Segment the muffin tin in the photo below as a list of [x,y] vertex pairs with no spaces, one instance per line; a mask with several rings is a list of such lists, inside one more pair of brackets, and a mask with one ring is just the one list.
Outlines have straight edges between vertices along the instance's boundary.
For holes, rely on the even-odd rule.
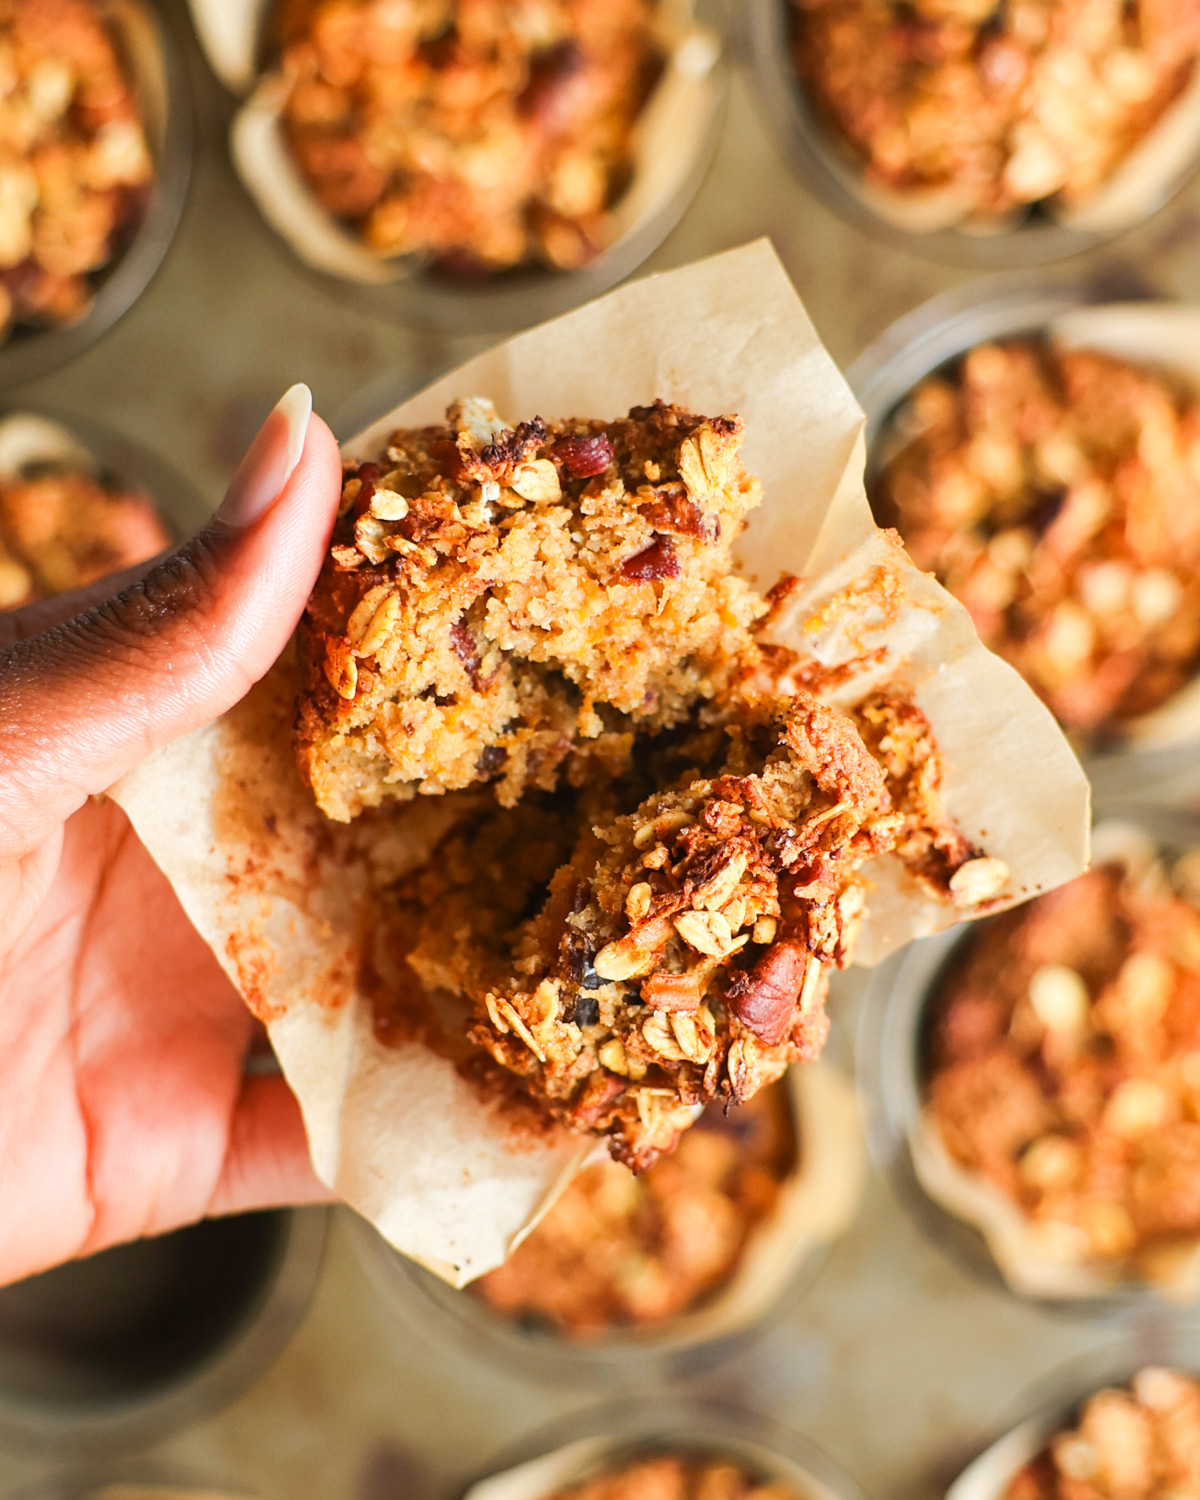
[[[1146,1298],[1061,1311],[1012,1297],[983,1256],[945,1252],[877,1171],[867,1186],[862,1212],[842,1240],[747,1336],[698,1361],[622,1360],[614,1380],[634,1398],[629,1419],[593,1410],[596,1388],[560,1367],[485,1348],[478,1332],[460,1329],[405,1278],[385,1295],[363,1268],[353,1215],[336,1210],[317,1292],[290,1343],[258,1380],[223,1387],[204,1411],[190,1407],[121,1438],[164,1476],[215,1475],[210,1487],[276,1500],[452,1500],[476,1481],[585,1437],[630,1446],[688,1433],[712,1448],[740,1440],[791,1458],[840,1499],[934,1500],[987,1444],[1037,1407],[1065,1408],[1100,1384],[1156,1359],[1187,1363],[1196,1320]],[[236,461],[242,429],[297,377],[314,381],[319,410],[347,412],[347,432],[476,348],[487,328],[556,311],[534,290],[516,315],[468,308],[414,331],[376,295],[313,275],[263,225],[228,166],[225,143],[231,109],[193,39],[182,0],[162,0],[163,25],[181,29],[201,123],[197,193],[167,274],[85,360],[8,401],[12,407],[95,411],[114,430],[115,449],[136,447],[189,479],[178,531],[190,531],[210,510]],[[758,120],[770,86],[747,50],[709,174],[676,230],[648,260],[654,270],[770,233],[836,356],[845,363],[892,325],[853,370],[859,395],[871,411],[885,412],[920,375],[974,339],[1038,325],[1064,306],[1149,295],[1200,299],[1200,264],[1191,252],[1200,188],[1190,182],[1161,214],[1123,241],[1124,262],[1090,247],[1063,281],[1012,275],[987,284],[963,277],[962,266],[1015,266],[1044,256],[1033,231],[952,248],[958,269],[948,269],[939,248],[888,229],[850,203],[843,218],[827,213],[825,190],[783,168]],[[70,1455],[59,1432],[33,1443],[6,1425],[0,1428],[0,1495],[65,1494],[58,1481],[95,1482],[125,1467]],[[832,1008],[866,1059],[878,1011],[861,990],[886,982],[885,972],[845,974]],[[1185,799],[1186,785],[1149,777],[1143,765],[1131,774],[1129,792]],[[1007,323],[999,310],[1025,297],[1026,325]],[[742,21],[759,27],[766,5],[743,0]],[[958,318],[971,322],[958,345],[941,336]]]

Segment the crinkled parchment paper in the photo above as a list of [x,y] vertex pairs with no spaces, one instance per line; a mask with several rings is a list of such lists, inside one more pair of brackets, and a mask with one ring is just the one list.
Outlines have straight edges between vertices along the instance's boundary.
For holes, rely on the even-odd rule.
[[[707,414],[739,412],[746,422],[745,464],[763,480],[765,500],[737,547],[741,568],[764,589],[786,570],[807,576],[777,634],[830,665],[885,647],[888,658],[840,692],[846,702],[884,680],[911,694],[931,718],[947,762],[947,806],[966,834],[1010,866],[1006,904],[1062,882],[1082,870],[1087,852],[1088,787],[1052,718],[1012,670],[981,647],[964,610],[881,535],[872,521],[863,486],[863,419],[767,242],[760,242],[630,286],[495,348],[412,399],[345,446],[347,457],[374,455],[392,428],[441,421],[448,402],[461,395],[487,396],[505,418],[619,415],[658,396]],[[333,826],[316,810],[291,761],[291,667],[286,659],[225,718],[158,752],[113,791],[198,927],[253,1008],[266,1020],[283,1070],[301,1102],[317,1173],[400,1249],[459,1285],[497,1264],[546,1207],[583,1152],[578,1139],[561,1134],[534,1140],[480,1101],[451,1064],[418,1041],[385,1048],[374,1038],[360,973],[375,890],[424,857],[446,816],[444,800],[419,798],[392,818]],[[871,963],[912,936],[952,923],[955,913],[928,898],[890,861],[880,861],[860,953]]]
[[[258,74],[260,41],[269,17],[272,0],[188,0],[198,35],[216,74],[235,93],[253,89],[232,123],[230,143],[234,167],[268,223],[304,262],[328,274],[366,284],[386,284],[426,268],[424,256],[378,254],[355,233],[321,207],[296,164],[284,138],[281,120],[289,85],[279,73]],[[673,201],[697,167],[721,93],[714,74],[722,52],[719,36],[694,21],[690,0],[660,0],[657,13],[659,40],[666,57],[663,73],[640,115],[633,134],[631,182],[612,210],[613,249],[649,223]]]
[[[915,1173],[924,1191],[948,1212],[978,1228],[1005,1279],[1014,1290],[1026,1296],[1070,1300],[1098,1298],[1143,1283],[1154,1287],[1168,1300],[1186,1304],[1200,1299],[1200,1238],[1180,1238],[1142,1253],[1134,1264],[1091,1257],[1076,1239],[1069,1239],[1032,1219],[1008,1194],[952,1157],[932,1116],[918,1104],[908,1122],[908,1143]],[[1092,854],[1096,864],[1119,863],[1136,882],[1153,876],[1160,855],[1152,838],[1138,825],[1113,820],[1100,823],[1093,832]]]

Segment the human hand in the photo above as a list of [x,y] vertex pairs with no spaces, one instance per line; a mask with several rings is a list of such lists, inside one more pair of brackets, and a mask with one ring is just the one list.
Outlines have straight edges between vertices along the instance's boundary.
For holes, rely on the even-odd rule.
[[272,411],[243,462],[216,517],[191,542],[154,565],[115,598],[78,614],[80,596],[65,596],[0,619],[0,1284],[120,1241],[163,1232],[209,1215],[328,1197],[311,1170],[299,1108],[282,1078],[243,1072],[257,1025],[118,808],[95,797],[152,751],[229,709],[274,663],[303,611],[328,543],[341,486],[339,450],[300,385]]

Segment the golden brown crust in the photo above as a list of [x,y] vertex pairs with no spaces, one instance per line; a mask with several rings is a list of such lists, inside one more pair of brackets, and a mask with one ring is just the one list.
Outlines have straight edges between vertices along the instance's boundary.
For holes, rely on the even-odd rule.
[[732,1461],[701,1453],[677,1454],[657,1453],[650,1456],[629,1459],[584,1482],[559,1491],[547,1500],[798,1500],[795,1492],[780,1482],[766,1482],[756,1478]]
[[1043,1452],[1019,1470],[1009,1484],[1003,1500],[1161,1500],[1192,1492],[1200,1481],[1200,1386],[1194,1378],[1163,1367],[1146,1367],[1133,1378],[1130,1388],[1100,1390],[1083,1405],[1077,1420],[1058,1433]]

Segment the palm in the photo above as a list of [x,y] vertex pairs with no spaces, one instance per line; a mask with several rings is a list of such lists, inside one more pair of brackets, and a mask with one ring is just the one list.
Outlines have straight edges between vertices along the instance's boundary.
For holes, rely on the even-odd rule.
[[[68,821],[56,874],[35,916],[0,967],[0,1097],[9,1102],[0,1115],[0,1281],[117,1240],[164,1231],[205,1214],[225,1189],[245,1057],[254,1021],[115,804],[89,802]],[[25,895],[36,900],[38,879],[36,870],[26,876]]]

